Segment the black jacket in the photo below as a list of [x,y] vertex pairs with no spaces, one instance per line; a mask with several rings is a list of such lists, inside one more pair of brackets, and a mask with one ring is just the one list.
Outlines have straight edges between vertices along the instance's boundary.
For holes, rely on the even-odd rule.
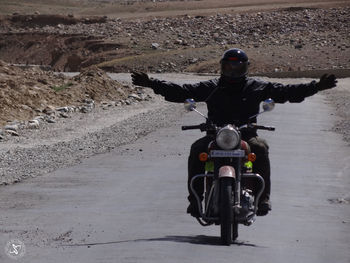
[[183,103],[186,99],[191,98],[198,102],[207,102],[208,116],[216,125],[222,125],[232,123],[239,125],[247,124],[248,118],[258,113],[260,103],[266,99],[271,98],[277,103],[294,102],[302,102],[304,98],[313,95],[318,92],[315,80],[307,84],[303,84],[285,85],[278,83],[265,82],[254,78],[244,78],[240,83],[228,84],[223,82],[220,78],[210,80],[201,82],[194,84],[188,84],[180,85],[170,82],[163,81],[156,79],[151,79],[150,85],[154,92],[165,97],[165,100],[172,102],[179,102]]

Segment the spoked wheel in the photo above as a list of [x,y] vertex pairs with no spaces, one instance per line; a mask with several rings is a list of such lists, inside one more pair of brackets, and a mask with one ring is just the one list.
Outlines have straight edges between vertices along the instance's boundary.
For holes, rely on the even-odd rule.
[[234,199],[232,193],[232,182],[233,184],[232,178],[221,178],[220,181],[220,214],[221,236],[221,240],[224,245],[230,245],[238,236],[238,225],[235,220],[233,210]]

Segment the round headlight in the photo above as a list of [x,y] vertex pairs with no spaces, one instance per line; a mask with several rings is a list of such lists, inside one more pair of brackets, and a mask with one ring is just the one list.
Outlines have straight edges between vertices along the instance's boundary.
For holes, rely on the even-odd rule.
[[240,142],[240,136],[237,130],[232,127],[234,126],[230,125],[228,125],[219,130],[216,137],[216,141],[219,147],[225,150],[227,150],[234,149]]

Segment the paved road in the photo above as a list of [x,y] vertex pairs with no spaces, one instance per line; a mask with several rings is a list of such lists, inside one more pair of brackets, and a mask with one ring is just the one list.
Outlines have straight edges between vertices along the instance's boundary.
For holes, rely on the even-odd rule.
[[350,186],[350,148],[344,146],[340,136],[329,131],[332,125],[329,105],[325,104],[322,96],[317,95],[300,104],[277,105],[275,111],[260,117],[260,123],[277,126],[276,132],[261,132],[260,135],[268,140],[271,154],[273,181],[272,197],[273,211],[267,217],[261,217],[250,227],[241,226],[238,241],[230,247],[220,246],[218,226],[203,228],[186,213],[186,160],[190,144],[201,135],[196,131],[181,132],[180,126],[201,122],[201,118],[193,113],[187,113],[171,126],[152,133],[130,145],[125,145],[110,153],[95,156],[74,167],[58,170],[53,173],[0,189],[1,225],[0,234],[0,262],[16,262],[6,256],[3,248],[10,239],[20,239],[26,246],[26,254],[17,262],[144,262],[267,262],[299,262],[350,263],[350,206],[348,202]]

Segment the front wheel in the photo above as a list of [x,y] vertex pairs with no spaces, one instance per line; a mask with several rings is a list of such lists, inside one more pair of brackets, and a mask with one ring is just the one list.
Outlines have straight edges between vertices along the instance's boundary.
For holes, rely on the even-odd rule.
[[224,245],[230,245],[238,236],[238,225],[235,220],[233,209],[234,199],[232,190],[233,178],[221,178],[220,181],[220,214],[221,236],[221,240]]

